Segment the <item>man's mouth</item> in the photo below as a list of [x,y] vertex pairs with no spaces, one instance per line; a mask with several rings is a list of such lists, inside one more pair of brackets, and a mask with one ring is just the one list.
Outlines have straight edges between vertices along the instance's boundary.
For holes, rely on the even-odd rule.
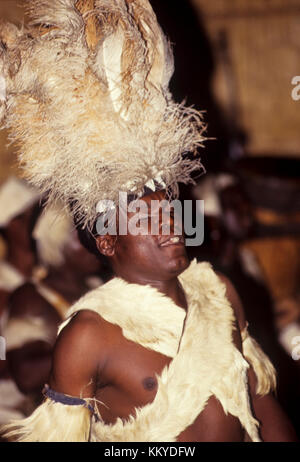
[[182,236],[170,236],[159,244],[160,247],[165,247],[175,245],[184,245],[184,237]]

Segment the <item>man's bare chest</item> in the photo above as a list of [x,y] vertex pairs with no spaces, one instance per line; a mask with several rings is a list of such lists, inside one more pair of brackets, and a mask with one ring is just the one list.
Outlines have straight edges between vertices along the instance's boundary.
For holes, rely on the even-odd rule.
[[[117,354],[112,359],[103,374],[99,379],[96,395],[98,402],[98,409],[105,424],[114,424],[118,416],[125,421],[131,415],[135,416],[135,409],[146,405],[154,400],[158,389],[158,378],[164,368],[168,366],[172,359],[154,351],[152,351],[125,339],[119,346]],[[210,400],[203,412],[197,417],[195,421],[178,436],[177,441],[187,442],[206,441],[206,435],[211,434],[213,438],[214,430],[211,425],[212,415],[216,413],[216,409],[222,413],[219,419],[221,427],[226,426],[226,430],[230,435],[230,439],[236,441],[242,441],[243,435],[240,424],[237,419],[224,417],[221,405],[216,403],[216,400]],[[215,421],[214,426],[219,423]],[[202,378],[199,377],[199,384]]]
[[115,346],[115,348],[110,355],[106,365],[97,379],[96,399],[102,403],[97,406],[101,415],[105,423],[114,423],[118,417],[125,419],[134,413],[135,408],[144,406],[153,401],[156,395],[158,387],[158,379],[164,368],[170,363],[172,359],[157,352],[143,347],[123,337]]
[[[135,416],[135,409],[143,407],[154,400],[158,389],[158,379],[164,368],[169,365],[172,359],[157,352],[143,347],[125,338],[121,335],[115,339],[114,346],[108,362],[97,382],[96,398],[98,402],[98,409],[105,424],[114,424],[118,417],[126,421],[130,415]],[[216,400],[210,400],[203,412],[196,418],[194,422],[179,435],[177,440],[187,442],[206,441],[206,435],[212,419],[211,415],[220,412],[220,423],[221,427],[225,426],[230,435],[230,440],[241,441],[242,437],[241,426],[237,419],[225,418],[221,405],[216,404]],[[215,429],[210,429],[212,436]],[[199,385],[201,382],[201,377],[199,377]]]

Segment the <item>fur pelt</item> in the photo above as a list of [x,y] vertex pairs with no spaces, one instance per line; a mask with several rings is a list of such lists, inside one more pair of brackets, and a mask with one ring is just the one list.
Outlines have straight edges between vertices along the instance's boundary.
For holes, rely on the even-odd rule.
[[22,285],[25,281],[25,279],[24,275],[19,272],[15,267],[5,261],[0,261],[0,289],[3,289],[8,292],[12,292]]
[[257,378],[256,394],[260,395],[265,395],[271,391],[274,391],[276,388],[276,370],[255,339],[251,337],[248,331],[247,326],[242,333],[243,349],[243,353],[245,357],[249,362],[253,368]]
[[21,420],[14,420],[11,424],[3,426],[3,430],[7,431],[6,436],[9,440],[23,442],[81,442],[88,441],[90,432],[90,411],[86,408],[82,406],[72,406],[59,403],[55,403],[48,399],[44,403],[37,408],[28,418]]
[[47,207],[39,217],[35,225],[32,235],[36,242],[39,260],[43,265],[58,267],[65,263],[64,254],[64,248],[69,239],[74,226],[69,214],[62,213],[62,207],[56,206],[58,207],[51,206],[53,207]]
[[[165,367],[158,379],[158,391],[153,402],[139,409],[126,421],[119,419],[112,425],[107,425],[102,422],[92,423],[90,441],[176,441],[177,436],[194,421],[204,408],[209,398],[214,395],[221,403],[226,413],[230,413],[238,418],[252,441],[259,441],[258,424],[251,412],[248,393],[247,370],[250,364],[254,363],[254,369],[257,375],[259,393],[266,394],[274,383],[274,371],[268,359],[261,351],[259,345],[248,337],[246,351],[248,362],[233,344],[232,336],[234,317],[232,308],[225,295],[226,289],[208,263],[198,264],[194,260],[189,268],[179,277],[188,300],[188,312],[185,320],[185,312],[165,296],[152,287],[130,284],[116,278],[86,295],[70,309],[68,318],[60,327],[60,332],[78,311],[86,309],[94,310],[105,319],[120,326],[125,337],[145,347],[162,353],[173,358],[169,365]],[[17,428],[13,434],[21,441],[43,441],[45,424],[53,435],[53,441],[59,440],[59,431],[63,432],[60,422],[69,427],[74,424],[74,441],[79,427],[72,421],[67,425],[67,414],[69,406],[62,406],[48,400],[35,411],[35,416],[23,422],[14,424]],[[39,432],[36,421],[44,415],[43,432]],[[86,437],[90,423],[81,431],[80,439]],[[51,420],[51,406],[55,409],[57,421]]]
[[85,225],[93,223],[97,216],[96,207],[99,200],[108,199],[117,202],[119,191],[141,193],[146,183],[155,178],[159,179],[176,194],[178,182],[191,182],[191,172],[203,168],[199,158],[189,159],[184,155],[189,152],[195,153],[204,140],[202,114],[196,110],[174,102],[167,87],[173,71],[173,59],[170,45],[161,30],[148,0],[30,0],[29,4],[32,21],[30,27],[19,29],[11,24],[3,24],[0,28],[0,103],[3,123],[10,131],[10,136],[18,148],[20,161],[26,178],[42,192],[47,194],[50,202],[62,201],[66,210],[71,202],[78,221]]
[[53,329],[49,328],[45,320],[40,317],[36,316],[25,316],[21,318],[13,318],[9,319],[6,325],[3,330],[3,335],[6,341],[6,345],[7,351],[23,347],[26,343],[37,341],[39,340],[52,344],[55,338],[53,340]]

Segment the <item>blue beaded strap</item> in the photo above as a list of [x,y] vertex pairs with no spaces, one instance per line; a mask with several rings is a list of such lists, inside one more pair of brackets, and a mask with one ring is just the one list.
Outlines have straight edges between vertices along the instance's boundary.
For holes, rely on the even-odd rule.
[[76,397],[74,397],[57,392],[52,389],[46,384],[42,392],[44,396],[55,402],[63,404],[72,406],[81,405],[89,409],[97,422],[100,420],[98,416],[95,412],[93,406],[92,406],[84,399]]

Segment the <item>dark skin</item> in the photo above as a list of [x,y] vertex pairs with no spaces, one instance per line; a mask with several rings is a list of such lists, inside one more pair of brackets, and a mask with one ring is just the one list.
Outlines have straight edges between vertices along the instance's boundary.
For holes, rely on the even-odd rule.
[[[75,396],[95,397],[105,405],[99,404],[99,410],[105,423],[114,423],[118,417],[125,419],[135,412],[135,408],[152,402],[157,391],[156,375],[161,373],[164,367],[171,362],[171,358],[145,348],[125,338],[120,327],[109,323],[93,311],[83,310],[77,314],[62,332],[57,341],[54,353],[50,385],[56,391]],[[165,247],[160,247],[166,236],[159,235],[133,236],[129,234],[125,236],[98,236],[97,243],[99,251],[110,258],[115,274],[129,282],[141,284],[149,284],[168,296],[178,305],[186,310],[187,304],[184,292],[178,280],[178,275],[188,267],[189,263],[183,242]],[[203,411],[191,426],[186,429],[178,436],[177,441],[187,442],[206,441],[243,441],[244,433],[239,420],[230,414],[226,415],[219,401],[211,397]],[[261,435],[264,441],[297,441],[296,435],[288,420],[271,394],[263,398],[255,395],[255,377],[251,368],[249,372],[250,394],[255,415],[262,423]],[[227,286],[227,294],[234,308],[237,318],[234,342],[238,349],[242,351],[240,332],[245,326],[246,321],[243,317],[243,309],[235,290],[227,280],[223,279]],[[144,201],[149,204],[151,199],[164,199],[164,192],[156,192],[144,197]]]

